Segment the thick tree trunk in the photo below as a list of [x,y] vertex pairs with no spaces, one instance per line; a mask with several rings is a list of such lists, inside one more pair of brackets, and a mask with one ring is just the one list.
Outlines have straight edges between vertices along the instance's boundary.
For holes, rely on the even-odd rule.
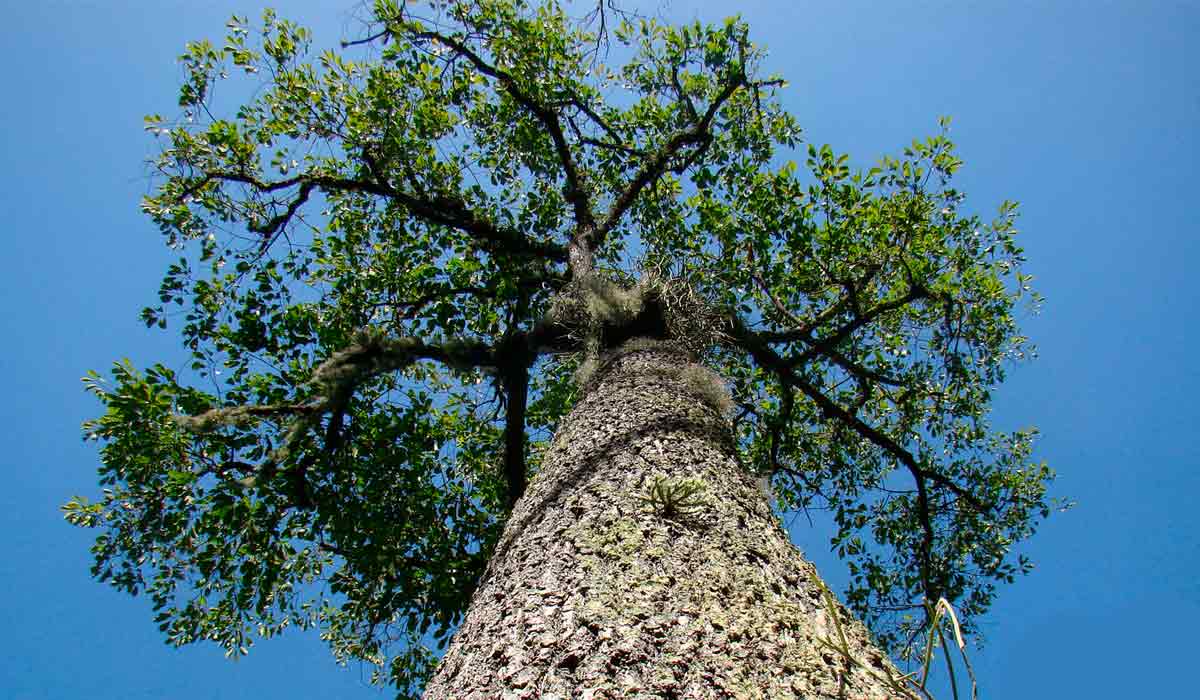
[[[872,645],[864,628],[839,607],[840,626],[831,621],[813,566],[804,560],[772,513],[764,493],[736,461],[728,419],[714,407],[714,382],[682,355],[659,348],[622,353],[601,367],[579,402],[562,422],[539,472],[516,507],[462,625],[425,693],[426,700],[685,698],[847,698],[852,700],[897,697],[880,677],[893,667],[885,655]],[[650,496],[655,482],[667,488],[684,483],[703,486],[697,503],[670,504]],[[817,640],[839,641],[839,626],[859,667]]]

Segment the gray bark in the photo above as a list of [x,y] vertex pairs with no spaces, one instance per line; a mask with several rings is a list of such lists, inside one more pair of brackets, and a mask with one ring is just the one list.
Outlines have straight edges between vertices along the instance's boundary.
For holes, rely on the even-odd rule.
[[[716,407],[716,382],[685,357],[659,347],[616,354],[590,380],[580,401],[562,421],[540,469],[516,507],[467,614],[425,693],[426,700],[574,699],[845,698],[854,700],[898,697],[881,677],[895,672],[889,659],[872,644],[864,627],[838,606],[839,626],[830,619],[819,579],[772,513],[764,493],[736,459],[729,420]],[[673,509],[645,500],[659,478],[702,486],[698,505]],[[817,640],[838,641],[843,633],[855,663]]]

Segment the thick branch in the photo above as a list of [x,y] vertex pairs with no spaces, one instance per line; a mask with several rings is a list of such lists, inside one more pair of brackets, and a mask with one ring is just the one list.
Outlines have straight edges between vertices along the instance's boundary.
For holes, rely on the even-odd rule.
[[510,512],[524,492],[527,482],[527,469],[525,455],[526,432],[525,420],[528,398],[529,369],[536,354],[529,349],[526,338],[522,333],[505,339],[497,349],[497,354],[503,364],[500,368],[501,381],[506,395],[504,438],[505,447],[503,469],[506,487],[506,507]]
[[492,347],[482,342],[456,340],[440,345],[431,345],[415,337],[389,338],[371,333],[363,333],[358,342],[336,353],[316,368],[311,381],[323,394],[326,408],[332,410],[345,401],[362,382],[385,373],[399,370],[425,359],[434,360],[453,368],[495,366],[497,361]]
[[174,419],[179,426],[190,432],[200,434],[212,432],[225,426],[249,423],[262,419],[289,419],[301,416],[319,415],[324,411],[320,402],[304,404],[282,404],[234,406],[215,408],[193,416],[176,415]]

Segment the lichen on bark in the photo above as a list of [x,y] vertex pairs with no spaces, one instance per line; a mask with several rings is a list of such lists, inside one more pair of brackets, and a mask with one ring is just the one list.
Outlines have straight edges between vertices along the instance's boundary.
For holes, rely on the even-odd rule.
[[[895,696],[879,678],[895,673],[889,659],[873,645],[864,627],[838,606],[839,623],[830,620],[816,573],[790,541],[754,480],[738,463],[728,417],[702,396],[680,368],[695,367],[692,357],[661,342],[616,350],[601,359],[580,400],[561,424],[537,475],[515,508],[463,622],[425,694],[426,700],[514,698],[689,698],[883,698]],[[644,495],[659,478],[694,480],[705,487],[698,507],[669,516],[645,502]],[[836,637],[838,626],[846,634],[855,660],[880,671],[873,675],[818,641]]]

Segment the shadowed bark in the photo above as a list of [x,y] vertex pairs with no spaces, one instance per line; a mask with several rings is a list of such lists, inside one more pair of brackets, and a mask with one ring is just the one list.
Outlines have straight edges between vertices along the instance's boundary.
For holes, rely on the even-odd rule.
[[[838,606],[839,626],[830,619],[822,585],[773,515],[762,490],[737,462],[728,419],[715,408],[713,380],[683,355],[662,347],[614,353],[587,384],[582,398],[560,425],[540,470],[516,506],[463,622],[425,694],[426,700],[685,698],[895,698],[881,676],[895,673],[888,658],[872,644],[864,627]],[[698,495],[673,507],[650,496],[654,483],[698,486]],[[857,666],[820,640],[838,640],[843,633]]]

